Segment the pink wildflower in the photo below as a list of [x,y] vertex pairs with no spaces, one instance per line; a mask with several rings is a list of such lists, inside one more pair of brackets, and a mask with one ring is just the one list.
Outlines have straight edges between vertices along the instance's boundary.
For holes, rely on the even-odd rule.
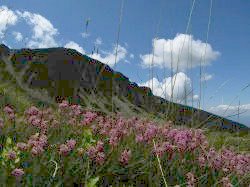
[[223,187],[233,187],[233,185],[231,183],[229,178],[227,177],[223,177],[222,180]]
[[98,141],[96,147],[97,151],[99,152],[103,152],[104,150],[104,143],[102,141]]
[[94,146],[91,146],[87,151],[87,155],[92,159],[94,159],[95,158],[98,151],[97,150]]
[[101,165],[102,164],[104,163],[105,159],[105,154],[102,152],[98,152],[95,159],[96,163]]
[[59,104],[59,108],[62,112],[63,111],[70,106],[69,105],[69,104],[67,100],[63,100],[62,103]]
[[26,115],[31,115],[29,116],[33,115],[37,115],[39,113],[39,109],[37,107],[33,106],[32,106],[27,110],[25,112]]
[[71,140],[67,140],[66,143],[66,144],[70,150],[73,150],[75,148],[76,142],[74,139],[69,139]]
[[13,160],[17,159],[16,158],[16,152],[14,151],[9,151],[7,155],[8,159]]
[[15,112],[14,111],[10,106],[5,106],[4,108],[4,112],[7,114],[11,114]]
[[144,140],[143,136],[141,134],[137,134],[139,135],[136,135],[136,142],[138,143],[139,142],[143,142]]
[[44,151],[44,149],[40,146],[34,146],[31,151],[32,155],[35,156],[41,155]]
[[24,174],[24,173],[23,169],[17,168],[15,169],[10,173],[17,178],[23,176]]
[[119,160],[122,165],[127,165],[131,157],[131,151],[129,150],[124,150],[121,155]]
[[187,178],[187,183],[188,187],[193,187],[195,182],[195,180],[194,175],[190,172],[186,174]]
[[17,148],[21,151],[26,151],[28,149],[28,145],[26,143],[20,142],[18,143],[17,144]]
[[68,146],[64,144],[61,144],[59,148],[59,154],[65,156],[70,152],[70,150]]

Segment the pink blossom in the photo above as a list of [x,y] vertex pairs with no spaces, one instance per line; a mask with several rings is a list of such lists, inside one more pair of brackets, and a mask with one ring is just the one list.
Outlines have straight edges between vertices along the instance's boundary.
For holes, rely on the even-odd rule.
[[41,146],[37,145],[39,146],[34,146],[31,150],[32,155],[35,156],[41,155],[44,151],[44,150]]
[[98,152],[95,159],[96,163],[101,165],[102,164],[103,164],[105,160],[105,156],[104,152]]
[[10,114],[14,113],[14,110],[9,106],[5,106],[4,109],[3,109],[6,114]]
[[20,142],[18,143],[17,144],[17,148],[21,151],[26,151],[28,149],[28,145],[26,143]]
[[233,185],[231,183],[229,178],[227,177],[223,177],[222,180],[223,187],[233,187]]
[[154,148],[153,153],[158,156],[161,157],[162,157],[165,151],[164,147],[159,145],[156,145]]
[[187,179],[187,183],[188,187],[193,187],[195,182],[195,180],[194,175],[190,172],[189,171],[186,175]]
[[87,151],[87,155],[92,159],[94,159],[95,158],[98,151],[94,146],[93,146],[89,147],[89,149]]
[[198,158],[198,162],[200,166],[201,167],[205,167],[206,164],[206,160],[204,156],[202,155],[201,154]]
[[70,150],[73,150],[75,148],[76,142],[74,139],[69,139],[71,140],[67,140],[66,143],[66,144]]
[[143,136],[141,134],[137,134],[136,137],[136,142],[138,143],[139,142],[143,142],[144,140]]
[[104,143],[102,141],[98,141],[96,147],[97,151],[99,152],[103,152],[104,150]]
[[16,152],[14,151],[9,151],[7,155],[8,159],[13,160],[17,159],[16,158]]
[[25,112],[26,115],[31,115],[29,116],[34,115],[38,115],[39,111],[39,109],[37,107],[33,106],[32,106],[27,110]]
[[24,173],[23,169],[18,168],[14,169],[11,173],[12,175],[16,177],[20,177],[24,175]]
[[68,154],[70,151],[69,147],[67,145],[63,144],[61,144],[59,148],[59,154],[60,154],[64,156],[68,155]]
[[122,152],[119,160],[122,165],[127,165],[131,157],[131,151],[126,149],[127,150],[125,150]]
[[63,111],[64,110],[69,107],[69,104],[67,100],[63,100],[62,103],[59,104],[59,109]]

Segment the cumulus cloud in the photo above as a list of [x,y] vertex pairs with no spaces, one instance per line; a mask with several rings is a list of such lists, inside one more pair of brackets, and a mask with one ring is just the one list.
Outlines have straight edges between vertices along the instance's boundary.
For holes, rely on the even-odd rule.
[[67,48],[69,48],[74,49],[83,54],[85,54],[85,53],[84,49],[80,46],[78,46],[80,45],[74,42],[75,41],[71,41],[67,43],[66,43],[64,47]]
[[11,10],[7,7],[5,6],[0,6],[0,38],[3,38],[4,36],[4,34],[8,26],[13,25],[15,25],[17,23],[18,19],[17,15]]
[[239,105],[234,105],[228,106],[230,105],[221,104],[223,105],[220,105],[212,107],[209,108],[208,111],[217,115],[233,119],[234,120],[238,121],[238,109],[239,111],[240,118],[239,122],[240,122],[250,127],[250,122],[249,124],[250,116],[250,104],[246,104],[238,106]]
[[241,106],[234,105],[228,106],[230,105],[226,105],[222,104],[224,105],[220,105],[213,107],[212,107],[208,110],[214,113],[216,113],[220,115],[223,115],[225,112],[225,115],[231,114],[235,114],[238,113],[238,107],[240,112],[240,113],[244,111],[246,112],[249,111],[250,113],[250,104],[240,105]]
[[28,47],[33,48],[40,48],[57,47],[58,45],[55,39],[55,37],[58,33],[58,30],[55,28],[54,27],[50,21],[41,15],[39,14],[33,13],[26,11],[22,12],[18,11],[15,12],[22,18],[32,27],[32,31],[33,33],[31,39],[28,43]]
[[[178,71],[184,71],[191,68],[191,59],[192,61],[192,68],[200,66],[202,56],[202,66],[207,66],[213,61],[217,59],[220,53],[218,51],[214,51],[209,43],[205,43],[200,40],[195,40],[192,35],[181,34],[177,34],[174,39],[156,39],[158,38],[153,39],[152,44],[154,47],[154,53],[140,55],[142,62],[142,67],[150,67],[152,60],[154,56],[154,65],[161,68],[166,67],[170,69],[171,67],[171,56],[172,60],[173,68],[176,72],[177,68],[178,63]],[[162,59],[164,55],[164,60]],[[189,65],[186,64],[189,62]],[[206,48],[206,53],[205,51]]]
[[19,32],[14,31],[13,33],[12,31],[12,33],[16,40],[17,41],[19,42],[23,40],[23,37],[21,33]]
[[201,80],[202,82],[210,80],[213,78],[213,75],[205,73],[201,76]]
[[131,59],[134,59],[134,54],[131,53],[130,56]]
[[95,44],[96,45],[98,46],[102,44],[102,40],[99,36],[97,39],[96,37]]
[[[191,96],[191,88],[192,90],[191,80],[185,73],[181,72],[179,72],[172,77],[168,77],[164,79],[160,82],[157,78],[154,78],[144,83],[138,84],[141,86],[145,86],[149,87],[153,90],[153,94],[164,98],[165,96],[165,87],[166,89],[166,98],[169,99],[171,98],[171,94],[173,94],[173,98],[175,102],[180,102],[180,103],[184,101],[186,95],[189,99]],[[171,84],[171,79],[172,81],[174,86],[173,87],[173,91],[172,93]],[[152,85],[152,80],[153,82],[153,88]]]
[[122,47],[123,46],[118,45],[117,52],[117,59],[116,56],[116,47],[113,47],[113,50],[110,52],[102,52],[102,54],[93,53],[93,55],[91,55],[91,57],[104,63],[112,67],[115,63],[115,58],[117,63],[121,61],[122,60],[124,60],[127,54],[127,52],[126,48]]

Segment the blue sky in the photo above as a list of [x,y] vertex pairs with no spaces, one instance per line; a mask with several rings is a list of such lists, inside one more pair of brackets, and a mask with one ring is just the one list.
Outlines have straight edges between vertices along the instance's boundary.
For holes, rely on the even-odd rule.
[[[157,0],[153,1],[147,0],[125,0],[122,19],[117,62],[115,69],[123,73],[133,81],[146,86],[151,77],[148,65],[151,60],[153,39],[156,37],[154,57],[155,64],[154,71],[154,89],[155,94],[161,95],[165,85],[169,85],[171,79],[170,62],[170,51],[173,53],[178,52],[184,41],[184,48],[180,56],[180,70],[174,73],[176,80],[176,89],[173,93],[179,103],[185,87],[189,90],[193,87],[194,91],[194,105],[197,106],[197,98],[199,98],[199,57],[203,55],[204,59],[202,69],[204,79],[202,93],[204,100],[201,104],[203,109],[222,115],[228,107],[227,115],[237,112],[239,99],[241,103],[240,111],[246,112],[240,116],[240,122],[250,126],[250,88],[241,91],[250,81],[250,55],[249,51],[250,47],[250,1],[224,0],[213,2],[208,42],[205,46],[210,4],[211,0],[196,0],[188,32],[185,33],[191,6],[193,1],[189,0]],[[94,51],[93,57],[113,66],[115,54],[115,49],[120,11],[121,0],[111,0],[107,1],[89,0],[62,1],[50,0],[37,1],[27,0],[2,0],[0,18],[0,40],[12,48],[28,47],[32,48],[64,46],[73,48],[90,56],[95,44],[99,52]],[[191,62],[191,55],[194,68],[186,69],[186,64]],[[87,32],[85,28],[86,19],[90,19]],[[171,89],[167,88],[166,95],[171,94]],[[164,75],[164,65],[168,66]],[[191,105],[191,95],[187,104]],[[175,49],[170,50],[171,43]],[[5,19],[8,15],[12,19]],[[206,55],[203,54],[206,49]]]

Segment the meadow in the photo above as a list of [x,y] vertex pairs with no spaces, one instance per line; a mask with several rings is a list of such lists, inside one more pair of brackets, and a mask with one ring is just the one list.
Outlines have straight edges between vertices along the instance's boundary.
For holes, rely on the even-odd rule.
[[138,117],[127,118],[120,114],[112,115],[107,115],[88,109],[76,104],[71,104],[65,100],[55,108],[30,105],[20,110],[7,103],[2,103],[0,126],[1,147],[0,156],[0,182],[9,186],[109,186],[220,186],[226,187],[233,186],[248,186],[250,179],[250,155],[249,148],[244,140],[249,140],[249,135],[245,133],[238,135],[227,132],[218,132],[207,129],[194,129],[174,126],[171,121],[158,121],[152,118]]

